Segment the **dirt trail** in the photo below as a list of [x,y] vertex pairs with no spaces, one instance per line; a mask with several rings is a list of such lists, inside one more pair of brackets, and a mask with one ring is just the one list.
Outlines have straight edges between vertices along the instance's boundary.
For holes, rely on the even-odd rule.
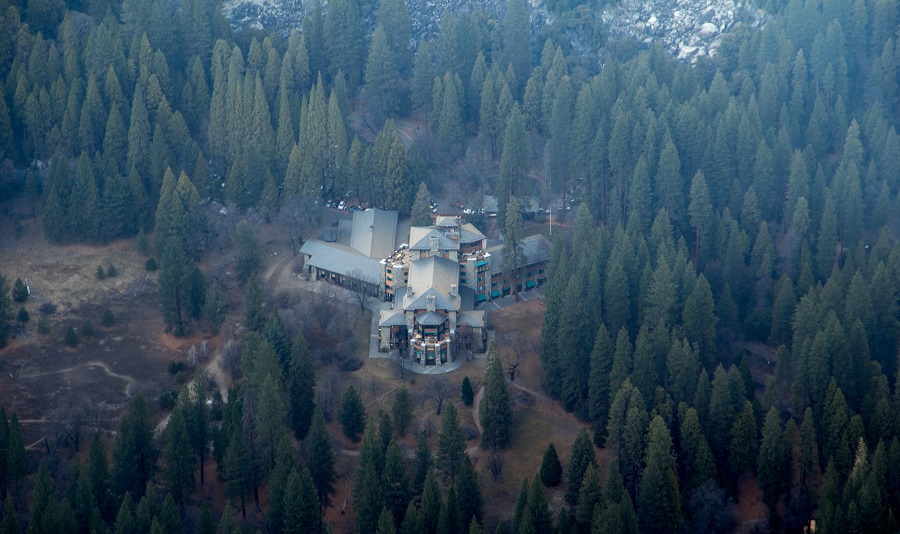
[[106,363],[98,361],[91,361],[67,368],[26,375],[20,375],[20,378],[36,378],[47,375],[65,373],[77,370],[86,367],[97,367],[103,370],[106,375],[111,377],[120,379],[126,382],[124,390],[126,396],[131,397],[131,389],[135,383],[135,379],[129,376],[119,374],[113,371]]
[[481,387],[474,398],[473,403],[472,411],[474,422],[479,434],[483,434],[483,430],[480,419],[480,404],[484,396],[484,386]]

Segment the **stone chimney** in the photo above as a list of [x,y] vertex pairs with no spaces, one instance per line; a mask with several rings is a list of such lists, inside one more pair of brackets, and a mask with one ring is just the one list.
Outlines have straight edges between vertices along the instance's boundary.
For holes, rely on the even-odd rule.
[[434,256],[438,255],[439,251],[439,237],[433,234],[430,238],[430,256]]
[[426,309],[428,312],[432,312],[436,311],[436,307],[435,296],[434,294],[431,294],[427,296],[426,301]]
[[451,284],[450,293],[451,297],[457,297],[458,295],[458,291],[457,284]]

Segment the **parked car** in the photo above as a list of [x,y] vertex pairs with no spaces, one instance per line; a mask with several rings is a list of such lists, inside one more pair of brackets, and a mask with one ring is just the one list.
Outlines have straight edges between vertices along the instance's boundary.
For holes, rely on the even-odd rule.
[[345,202],[346,201],[341,200],[338,205],[338,209],[340,210],[344,210],[346,205]]

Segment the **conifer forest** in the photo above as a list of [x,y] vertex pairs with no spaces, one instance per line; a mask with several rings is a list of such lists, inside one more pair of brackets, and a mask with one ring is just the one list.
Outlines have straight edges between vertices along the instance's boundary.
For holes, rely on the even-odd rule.
[[[100,376],[126,378],[125,399],[110,418],[18,412],[39,393],[0,386],[0,534],[469,533],[898,533],[900,526],[900,5],[896,0],[734,0],[736,13],[765,13],[764,20],[734,24],[710,55],[686,60],[652,39],[640,41],[609,31],[608,11],[633,0],[513,0],[446,10],[423,31],[406,0],[309,0],[293,25],[237,27],[219,0],[0,0],[0,257],[0,374],[4,385],[39,376],[17,362],[16,351],[51,350],[56,359],[81,358]],[[369,324],[382,302],[360,293],[341,303],[326,281],[288,279],[317,288],[290,302],[270,285],[277,257],[264,234],[278,232],[288,256],[346,202],[395,211],[414,226],[431,226],[436,196],[464,190],[478,193],[463,216],[492,239],[504,235],[504,273],[521,253],[522,231],[547,229],[525,209],[533,202],[551,210],[546,282],[533,300],[535,343],[517,343],[497,326],[485,353],[440,376],[414,373],[400,360],[368,358]],[[94,302],[51,302],[23,258],[54,250],[56,257],[107,250],[113,259],[88,265],[89,283],[111,288]],[[141,317],[148,336],[164,392],[141,387],[140,359],[127,374],[108,361],[112,339],[144,349],[123,327],[135,311],[101,299],[142,294],[125,307],[152,309]],[[524,444],[526,398],[565,419],[571,432]],[[222,378],[206,374],[208,341],[221,356]],[[670,0],[669,11],[709,1]],[[496,200],[496,213],[485,214],[484,195]],[[377,387],[374,374],[400,372]],[[55,282],[75,283],[70,271]]]

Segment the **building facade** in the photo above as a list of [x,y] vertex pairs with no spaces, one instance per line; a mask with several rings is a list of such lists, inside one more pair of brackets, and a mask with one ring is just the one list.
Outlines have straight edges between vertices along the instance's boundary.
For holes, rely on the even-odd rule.
[[504,296],[542,286],[547,280],[546,270],[550,251],[550,242],[540,234],[522,239],[524,263],[510,274],[503,271],[503,244],[488,246],[486,236],[472,224],[462,222],[458,217],[438,216],[433,226],[409,228],[408,241],[395,248],[399,232],[397,213],[371,209],[354,213],[351,235],[347,244],[308,239],[301,249],[307,271],[312,279],[324,280],[392,302],[392,309],[380,311],[378,326],[379,350],[385,352],[398,350],[422,365],[442,365],[452,361],[460,351],[484,352],[487,338],[484,311],[477,309],[479,305]]

